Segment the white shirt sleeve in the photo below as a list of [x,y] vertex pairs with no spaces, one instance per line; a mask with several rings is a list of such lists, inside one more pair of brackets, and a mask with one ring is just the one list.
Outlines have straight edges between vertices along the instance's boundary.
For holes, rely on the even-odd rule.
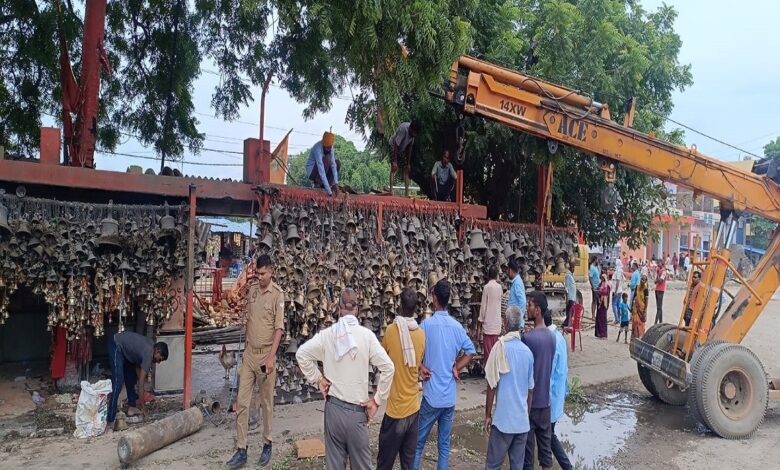
[[375,335],[371,334],[370,344],[369,359],[370,365],[377,367],[380,373],[379,381],[374,398],[377,404],[381,405],[385,402],[389,394],[394,374],[394,364],[385,350],[379,342]]
[[323,341],[321,333],[317,333],[314,337],[307,341],[299,347],[296,353],[296,359],[300,368],[304,375],[310,383],[315,384],[322,378],[322,374],[318,366],[317,362],[323,360],[325,353]]

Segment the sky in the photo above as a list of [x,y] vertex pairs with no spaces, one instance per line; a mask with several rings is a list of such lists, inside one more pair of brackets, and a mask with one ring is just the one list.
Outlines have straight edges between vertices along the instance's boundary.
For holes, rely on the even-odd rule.
[[[776,87],[780,82],[780,35],[775,29],[780,9],[780,2],[765,0],[744,0],[738,4],[724,0],[686,0],[665,2],[674,6],[679,14],[675,27],[683,42],[679,61],[692,67],[693,85],[674,95],[675,106],[671,118],[699,131],[761,156],[763,145],[780,135],[780,93]],[[359,149],[364,147],[363,138],[344,122],[350,101],[349,95],[333,99],[331,110],[307,121],[302,118],[303,105],[296,102],[282,88],[271,85],[266,100],[266,135],[273,149],[289,129],[293,129],[289,142],[291,155],[308,149],[329,129],[354,142]],[[203,147],[231,152],[241,152],[243,139],[258,136],[260,88],[256,87],[252,91],[257,100],[242,108],[239,121],[227,122],[213,118],[210,100],[219,78],[212,67],[204,66],[204,71],[195,84],[194,103],[200,131],[207,135]],[[225,178],[241,179],[241,154],[205,151],[198,155],[186,155],[184,161],[206,163],[222,163],[226,166],[177,165],[185,174]],[[695,144],[700,152],[727,161],[741,159],[745,153],[686,130],[686,145]],[[159,161],[132,158],[113,155],[96,154],[97,169],[124,171],[133,164],[159,171]],[[117,152],[152,157],[154,152],[130,138],[118,148]],[[642,4],[650,11],[663,3],[656,0],[643,0]]]

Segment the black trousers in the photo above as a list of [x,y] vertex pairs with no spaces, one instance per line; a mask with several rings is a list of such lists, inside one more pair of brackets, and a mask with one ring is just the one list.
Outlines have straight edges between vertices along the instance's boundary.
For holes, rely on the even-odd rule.
[[551,447],[552,453],[562,470],[572,470],[573,466],[569,460],[565,450],[563,448],[561,443],[557,437],[555,433],[555,427],[556,423],[554,421],[551,425]]
[[534,466],[534,444],[538,449],[538,459],[541,467],[551,467],[553,458],[551,445],[552,425],[551,421],[550,406],[543,408],[531,408],[529,414],[530,430],[526,442],[524,465],[524,470],[533,470]]
[[657,310],[655,320],[655,324],[662,323],[663,321],[663,303],[664,291],[657,291],[656,289],[655,294]]
[[436,185],[434,190],[435,194],[435,200],[440,201],[449,201],[450,197],[454,184],[454,178],[450,178],[444,182],[440,182]]
[[401,419],[396,419],[385,414],[381,425],[379,437],[379,447],[377,459],[377,470],[392,470],[397,456],[400,457],[400,466],[402,470],[412,470],[414,466],[415,455],[419,428],[419,411],[409,416]]

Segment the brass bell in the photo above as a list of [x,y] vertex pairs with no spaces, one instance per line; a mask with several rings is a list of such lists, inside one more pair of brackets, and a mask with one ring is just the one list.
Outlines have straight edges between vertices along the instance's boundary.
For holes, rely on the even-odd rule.
[[271,249],[273,246],[273,236],[270,230],[269,231],[268,230],[260,243],[261,245],[267,247],[265,248]]
[[309,335],[309,328],[308,323],[304,323],[300,333],[302,337],[308,337]]
[[427,239],[427,243],[430,251],[434,252],[438,251],[441,241],[440,237],[436,231],[434,231],[428,235]]
[[11,229],[8,223],[8,208],[0,202],[0,239],[11,234]]
[[294,224],[289,224],[287,227],[287,231],[285,239],[287,243],[296,243],[301,240],[298,232],[297,226]]
[[306,293],[306,297],[311,300],[319,297],[321,293],[321,291],[318,285],[313,281],[308,284]]
[[120,411],[116,413],[114,424],[114,431],[123,431],[128,429],[125,412]]
[[484,241],[483,234],[480,229],[473,229],[470,234],[469,247],[470,251],[475,252],[485,252],[488,248]]
[[293,355],[297,352],[298,344],[297,340],[294,338],[292,338],[289,343],[285,351],[286,356],[287,355]]

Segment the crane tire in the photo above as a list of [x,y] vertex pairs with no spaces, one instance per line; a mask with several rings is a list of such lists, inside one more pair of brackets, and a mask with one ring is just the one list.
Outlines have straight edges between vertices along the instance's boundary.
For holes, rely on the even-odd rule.
[[[655,344],[660,336],[665,332],[676,327],[673,325],[662,323],[651,326],[640,339],[649,344]],[[637,363],[638,374],[642,383],[651,395],[658,398],[658,393],[653,384],[651,377],[651,369],[647,368],[641,364]]]
[[728,439],[742,439],[751,437],[763,422],[768,404],[768,383],[765,370],[761,362],[750,349],[738,344],[721,344],[714,347],[700,362],[701,374],[693,392],[698,394],[699,408],[704,424],[718,436]]
[[[649,370],[652,383],[657,393],[657,398],[668,405],[677,406],[683,406],[688,402],[687,390],[681,390],[679,386],[675,384],[659,373],[653,370]],[[657,338],[655,345],[657,349],[670,353],[677,356],[672,350],[674,345],[676,327],[672,326],[672,328],[663,330]],[[678,347],[685,343],[685,332],[682,331]]]
[[701,406],[698,399],[699,394],[695,392],[696,388],[696,384],[700,382],[701,372],[703,369],[700,365],[704,362],[709,362],[709,359],[704,359],[714,350],[716,346],[723,344],[729,344],[725,341],[721,340],[715,340],[706,343],[694,351],[691,357],[690,363],[690,369],[692,373],[692,381],[689,385],[688,402],[689,415],[698,423],[705,424],[701,414]]

